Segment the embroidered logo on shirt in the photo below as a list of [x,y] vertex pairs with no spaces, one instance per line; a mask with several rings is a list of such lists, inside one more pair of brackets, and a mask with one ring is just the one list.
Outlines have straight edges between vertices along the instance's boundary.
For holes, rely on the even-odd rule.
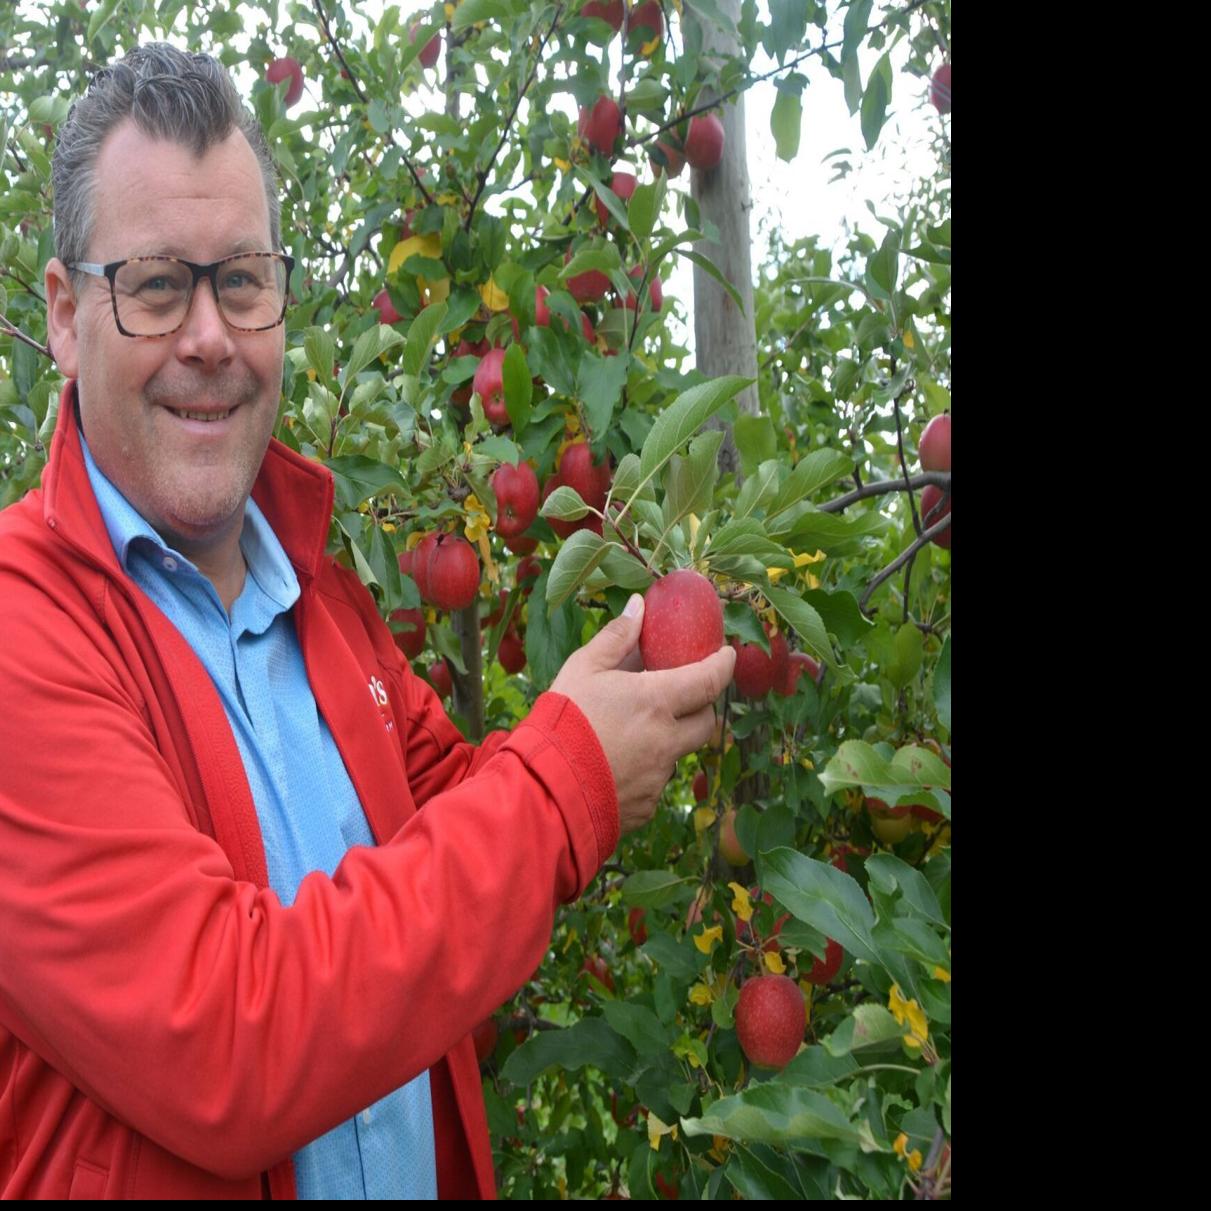
[[386,730],[390,731],[394,729],[394,721],[392,717],[388,694],[384,685],[379,677],[370,677],[368,685],[372,698],[378,707],[382,716]]

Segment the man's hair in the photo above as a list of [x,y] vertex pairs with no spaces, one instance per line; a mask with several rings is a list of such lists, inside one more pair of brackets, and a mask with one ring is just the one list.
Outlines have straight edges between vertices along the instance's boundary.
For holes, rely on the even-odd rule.
[[225,68],[209,54],[187,54],[166,43],[150,43],[133,49],[125,58],[96,74],[85,95],[74,103],[58,135],[52,167],[56,253],[67,264],[87,259],[87,246],[94,224],[96,162],[103,142],[113,129],[129,117],[144,134],[184,144],[199,157],[237,129],[244,134],[260,165],[269,210],[272,250],[280,249],[280,204],[273,162],[258,122],[245,108]]

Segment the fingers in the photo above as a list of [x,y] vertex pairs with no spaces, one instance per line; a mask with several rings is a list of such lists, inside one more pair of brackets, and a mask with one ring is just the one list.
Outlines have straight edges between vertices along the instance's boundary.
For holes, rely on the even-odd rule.
[[667,707],[676,719],[692,715],[716,701],[732,679],[737,652],[729,644],[699,662],[678,668],[647,673],[648,677],[658,679]]
[[708,705],[691,714],[679,718],[675,725],[675,740],[679,757],[695,751],[703,747],[711,741],[715,731],[716,717],[712,706]]
[[638,645],[643,619],[643,598],[638,594],[632,594],[622,614],[612,620],[596,634],[581,651],[594,668],[605,670],[617,669],[634,654],[638,657]]

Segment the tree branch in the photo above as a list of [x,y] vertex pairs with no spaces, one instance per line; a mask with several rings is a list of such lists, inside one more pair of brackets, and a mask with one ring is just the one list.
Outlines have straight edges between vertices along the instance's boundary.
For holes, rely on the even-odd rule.
[[858,603],[860,610],[865,614],[867,604],[875,589],[907,562],[911,560],[922,547],[950,525],[951,515],[947,514],[927,529],[901,554],[871,580]]
[[841,512],[849,506],[861,500],[885,494],[913,489],[919,489],[931,484],[941,488],[949,493],[951,472],[919,472],[907,480],[878,480],[865,485],[861,488],[845,495],[826,502],[819,507],[820,512]]
[[528,77],[516,96],[511,110],[501,131],[500,139],[488,162],[477,175],[478,181],[476,192],[471,200],[464,226],[465,230],[470,231],[473,215],[486,186],[488,175],[507,140],[509,131],[522,101],[535,78],[545,46],[557,28],[563,12],[562,0],[557,6],[551,25],[536,50]]
[[53,361],[53,356],[49,348],[43,346],[10,323],[4,314],[0,312],[0,330],[28,345],[44,356]]

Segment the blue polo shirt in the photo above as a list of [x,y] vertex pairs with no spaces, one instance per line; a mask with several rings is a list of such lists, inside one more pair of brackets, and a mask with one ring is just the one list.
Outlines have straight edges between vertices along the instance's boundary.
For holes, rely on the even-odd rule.
[[[188,559],[167,545],[96,465],[81,432],[81,444],[90,481],[120,565],[182,633],[207,670],[219,694],[243,761],[263,836],[270,886],[285,907],[292,904],[304,876],[318,870],[331,877],[350,846],[376,844],[333,737],[315,705],[295,630],[292,607],[301,592],[292,565],[260,509],[248,499],[240,544],[247,566],[245,586],[227,614],[213,585]],[[302,1199],[436,1199],[436,1164],[428,1071],[293,1154],[298,1195]]]

